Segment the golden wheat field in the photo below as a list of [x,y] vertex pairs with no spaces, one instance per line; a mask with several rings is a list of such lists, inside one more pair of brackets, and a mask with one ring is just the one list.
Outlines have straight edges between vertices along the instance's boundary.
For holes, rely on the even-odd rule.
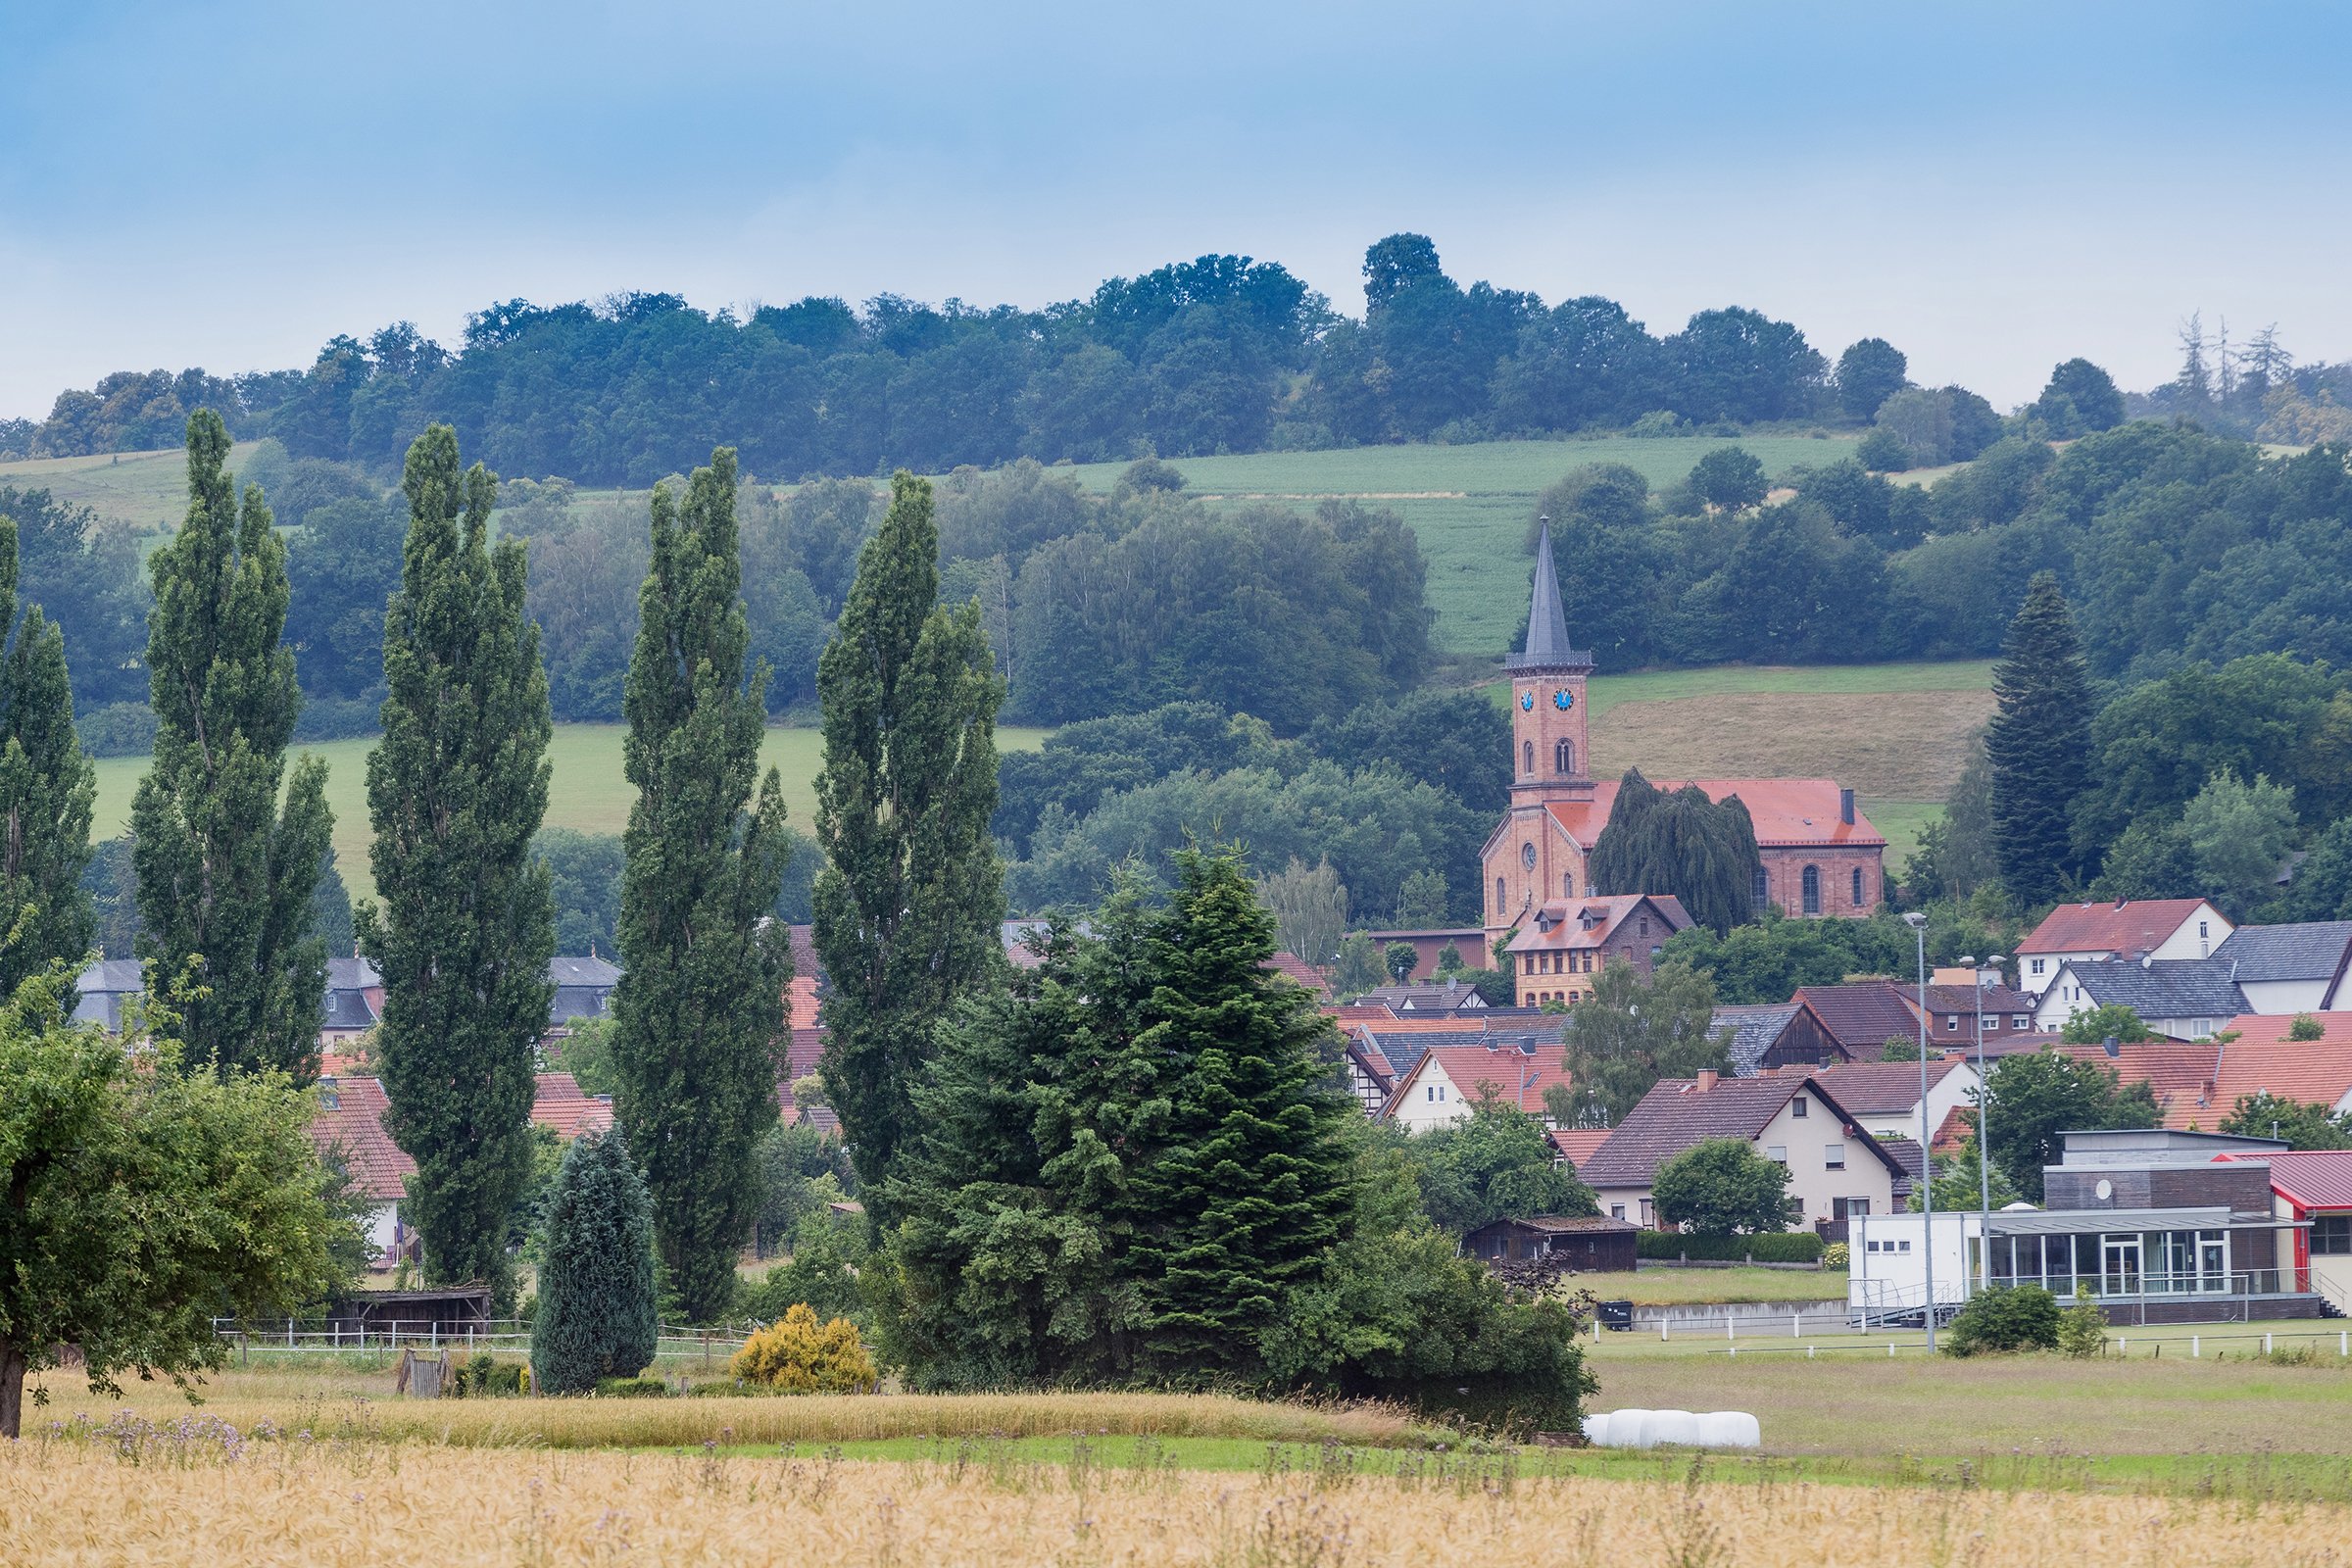
[[101,1445],[31,1440],[0,1455],[0,1560],[18,1568],[72,1564],[416,1565],[602,1564],[858,1565],[861,1568],[1073,1568],[1169,1564],[1224,1568],[1342,1568],[1474,1563],[1486,1568],[1657,1564],[1680,1568],[1907,1562],[2074,1568],[2088,1557],[2167,1565],[2341,1563],[2352,1539],[2352,1509],[2104,1494],[1927,1491],[1790,1483],[1703,1484],[1662,1466],[1654,1480],[1510,1479],[1507,1468],[1446,1464],[1398,1475],[1207,1475],[1158,1467],[1058,1467],[675,1455],[461,1450],[419,1446],[249,1444],[126,1458]]

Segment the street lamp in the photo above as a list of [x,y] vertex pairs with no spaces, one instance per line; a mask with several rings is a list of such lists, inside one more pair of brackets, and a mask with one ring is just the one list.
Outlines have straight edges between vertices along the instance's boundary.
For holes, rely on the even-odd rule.
[[1936,1347],[1934,1281],[1933,1181],[1932,1154],[1927,1129],[1928,1070],[1927,975],[1923,936],[1928,917],[1922,912],[1912,910],[1901,917],[1914,931],[1917,950],[1919,1053],[1922,1127],[1922,1169],[1920,1178],[1924,1222],[1925,1304],[1923,1314],[1928,1351],[1933,1354]]
[[[1987,1133],[1988,1119],[1988,1081],[1984,1053],[1983,977],[1976,959],[1965,955],[1959,961],[1970,968],[1975,983],[1977,1100],[1978,1116],[1975,1134],[1980,1153],[1981,1217],[1980,1236],[1980,1287],[1989,1289],[1989,1173]],[[1986,956],[1984,962],[1992,966],[1996,983],[2005,983],[2002,955],[1995,953]]]

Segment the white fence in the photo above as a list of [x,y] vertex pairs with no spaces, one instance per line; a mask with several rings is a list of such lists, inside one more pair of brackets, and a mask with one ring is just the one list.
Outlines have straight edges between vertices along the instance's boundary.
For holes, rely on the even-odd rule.
[[[236,1345],[241,1353],[337,1354],[398,1351],[405,1348],[526,1353],[530,1346],[530,1324],[521,1319],[499,1319],[461,1328],[426,1319],[382,1322],[364,1328],[318,1320],[252,1322],[220,1317],[213,1322],[216,1335]],[[658,1329],[657,1358],[673,1360],[698,1359],[720,1365],[743,1345],[747,1336],[735,1330],[710,1330],[665,1325]]]

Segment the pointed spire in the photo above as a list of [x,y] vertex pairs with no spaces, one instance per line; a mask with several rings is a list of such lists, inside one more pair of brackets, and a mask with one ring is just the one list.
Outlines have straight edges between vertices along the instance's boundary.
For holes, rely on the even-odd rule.
[[1526,640],[1523,652],[1508,662],[1513,668],[1592,667],[1591,655],[1571,647],[1553,558],[1548,516],[1542,518]]

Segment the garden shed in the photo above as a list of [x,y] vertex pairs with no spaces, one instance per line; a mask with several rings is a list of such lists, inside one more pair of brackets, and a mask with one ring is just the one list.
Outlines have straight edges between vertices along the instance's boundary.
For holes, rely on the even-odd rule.
[[1470,1254],[1492,1264],[1541,1261],[1559,1271],[1592,1272],[1633,1271],[1636,1267],[1638,1226],[1628,1221],[1601,1216],[1541,1216],[1533,1218],[1499,1220],[1471,1232],[1464,1241]]

